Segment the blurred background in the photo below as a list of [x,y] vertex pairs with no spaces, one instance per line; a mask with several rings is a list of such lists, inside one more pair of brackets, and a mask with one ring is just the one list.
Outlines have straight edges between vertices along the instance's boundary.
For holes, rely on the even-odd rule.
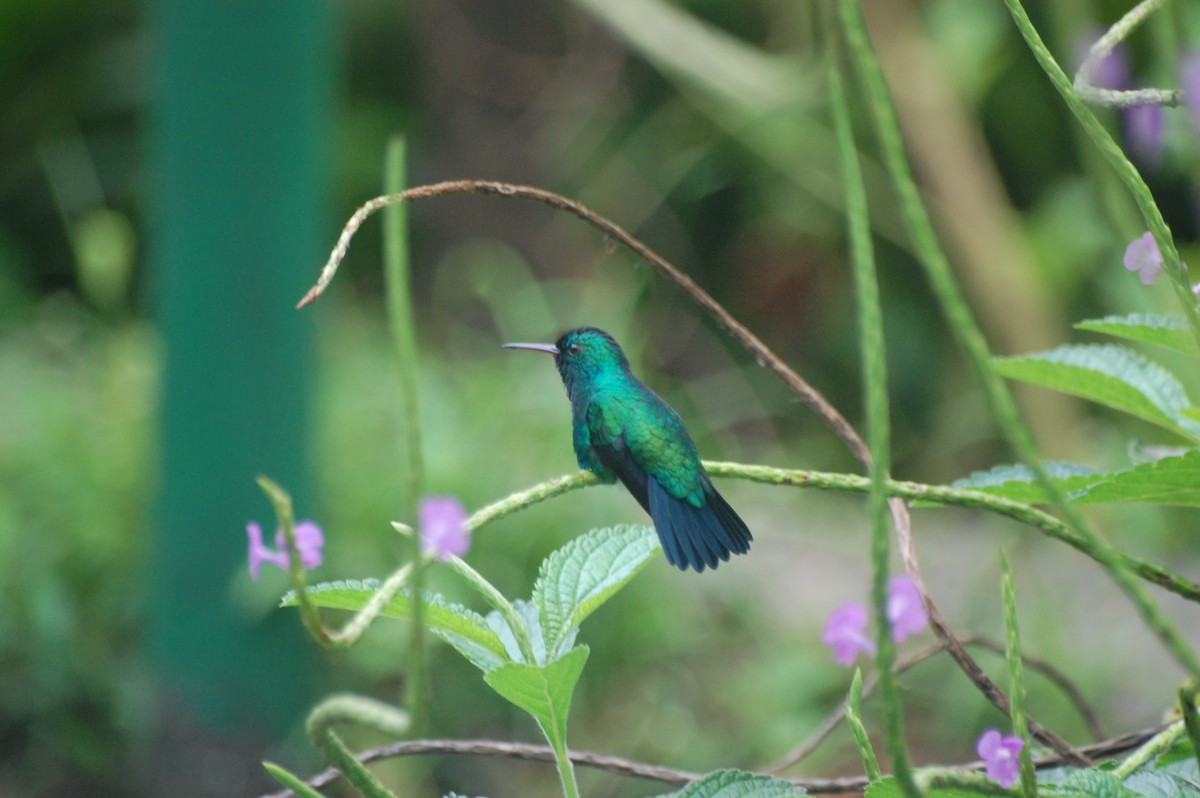
[[[295,612],[275,609],[287,579],[273,568],[254,583],[246,570],[246,522],[275,523],[253,477],[268,473],[294,495],[298,516],[318,520],[328,540],[317,580],[387,575],[405,552],[388,522],[405,512],[394,350],[384,321],[379,220],[368,221],[326,297],[310,310],[294,311],[353,208],[381,191],[385,145],[404,135],[411,184],[474,177],[532,184],[578,199],[632,232],[692,276],[857,424],[861,421],[857,348],[836,155],[825,103],[818,4],[767,0],[541,0],[160,2],[0,0],[0,796],[250,796],[275,788],[258,763],[269,758],[307,775],[322,765],[302,734],[306,709],[335,688],[402,700],[407,627],[383,621],[351,652],[330,658],[303,637]],[[550,340],[574,326],[600,325],[621,340],[637,372],[682,414],[706,457],[832,471],[858,470],[837,439],[775,380],[708,323],[682,295],[577,220],[525,201],[458,195],[409,208],[427,489],[457,495],[472,509],[573,468],[567,401],[549,360],[499,349],[504,340]],[[866,13],[908,137],[909,152],[960,280],[996,352],[1008,355],[1086,339],[1070,323],[1114,313],[1171,309],[1168,287],[1145,288],[1120,265],[1124,246],[1144,229],[1131,202],[1082,136],[997,2],[867,0]],[[573,707],[571,746],[694,770],[765,767],[799,743],[842,698],[850,676],[818,641],[829,610],[868,595],[867,534],[862,498],[727,482],[720,488],[754,529],[754,552],[700,578],[656,561],[582,629],[592,654]],[[930,587],[956,629],[1001,638],[997,547],[1013,557],[1027,649],[1072,675],[1112,734],[1157,722],[1181,677],[1106,577],[1081,556],[1008,522],[956,510],[920,509],[914,521]],[[870,135],[861,135],[889,343],[896,476],[935,484],[1008,461],[980,392],[922,280]],[[527,596],[541,558],[587,528],[645,519],[620,488],[597,488],[530,509],[481,532],[468,559],[510,596]],[[918,763],[966,761],[981,730],[1001,721],[949,662],[937,658],[903,676],[909,735]],[[1143,170],[1187,260],[1196,260],[1197,128],[1185,109],[1170,109],[1160,134],[1140,132],[1115,112],[1100,113]],[[1164,443],[1156,431],[1044,391],[1017,391],[1046,455],[1107,468],[1127,464],[1130,442]],[[537,729],[483,685],[471,667],[442,645],[433,649],[431,736],[540,741]],[[460,757],[387,764],[380,773],[406,795],[550,795],[558,788],[551,766]],[[1200,44],[1200,9],[1176,3],[1160,11],[1106,67],[1108,86],[1178,86],[1180,57]],[[1114,542],[1189,575],[1198,571],[1185,512],[1123,506],[1089,511]],[[1028,2],[1034,21],[1067,71],[1131,2]],[[1087,741],[1086,726],[1058,691],[1033,677],[1029,711],[1074,741]],[[843,729],[788,775],[854,774],[860,766]],[[590,796],[655,795],[660,785],[582,771],[582,788]],[[1161,601],[1195,635],[1195,614],[1168,595]],[[469,600],[436,570],[434,587]],[[383,741],[348,729],[354,747]],[[981,652],[983,665],[1001,675],[1002,661]]]

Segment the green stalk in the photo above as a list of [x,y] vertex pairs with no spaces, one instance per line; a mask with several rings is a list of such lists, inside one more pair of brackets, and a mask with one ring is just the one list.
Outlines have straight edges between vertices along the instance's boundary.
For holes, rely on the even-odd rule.
[[1197,682],[1194,678],[1189,680],[1179,689],[1179,696],[1180,708],[1186,732],[1192,747],[1193,756],[1200,764],[1200,713],[1198,713],[1196,704],[1198,692],[1200,692]]
[[1023,667],[1013,579],[1009,561],[1001,550],[1002,592],[1006,633],[1005,641],[1006,655],[1010,679],[1010,712],[1013,734],[1021,739],[1024,743],[1018,756],[1021,790],[1025,798],[1037,798],[1037,784],[1032,758],[1032,743],[1023,704],[1024,700]]
[[[1136,169],[1074,89],[1070,81],[1054,59],[1026,14],[1019,0],[1005,0],[1005,4],[1035,57],[1087,134],[1127,187],[1139,208],[1158,246],[1164,261],[1164,271],[1171,280],[1178,300],[1195,338],[1200,345],[1200,310],[1169,230],[1148,187]],[[1193,676],[1200,677],[1200,658],[1162,610],[1121,565],[1111,546],[1087,526],[1080,514],[1068,505],[1061,491],[1046,473],[1040,459],[1030,460],[1028,454],[1037,454],[1027,431],[1018,423],[1022,435],[1020,440],[1022,456],[1035,471],[1073,527],[1093,544],[1113,577],[1129,596],[1146,622],[1182,666]]]
[[263,765],[270,775],[301,798],[325,798],[318,792],[312,788],[299,777],[277,764],[269,761],[264,761]]
[[523,620],[509,601],[488,581],[461,558],[454,556],[444,559],[445,564],[457,574],[506,620],[516,640],[527,665],[538,665],[527,629]]
[[289,557],[289,579],[293,591],[297,594],[302,622],[307,632],[316,642],[325,647],[330,647],[330,636],[321,623],[319,612],[306,592],[306,575],[296,544],[294,528],[295,524],[292,500],[289,494],[278,484],[264,475],[259,475],[256,481],[268,498],[273,507],[279,528],[283,530]]
[[863,684],[861,670],[856,668],[848,696],[845,712],[845,717],[854,737],[864,769],[869,781],[873,782],[881,778],[882,773],[878,761],[866,730],[861,718],[861,705],[863,694]]
[[354,755],[332,729],[333,724],[351,722],[358,723],[393,737],[403,736],[411,729],[410,716],[402,710],[371,698],[347,694],[338,694],[326,698],[311,711],[306,721],[306,731],[313,744],[325,755],[329,762],[340,770],[357,790],[369,798],[395,798]]
[[[395,202],[385,207],[383,214],[384,242],[384,270],[387,316],[396,349],[399,379],[399,398],[403,417],[401,435],[402,454],[405,460],[401,499],[401,509],[403,517],[413,517],[417,500],[422,495],[423,463],[420,429],[418,374],[418,351],[415,322],[412,304],[407,204]],[[389,141],[385,157],[385,194],[400,193],[406,187],[405,140],[397,135]]]
[[[902,714],[894,670],[895,650],[887,611],[890,537],[886,485],[890,460],[890,424],[888,408],[885,349],[880,301],[869,224],[867,201],[837,61],[831,54],[828,72],[834,128],[838,143],[846,198],[848,228],[857,304],[857,313],[866,399],[867,441],[871,455],[868,465],[871,480],[868,496],[868,506],[872,532],[871,555],[873,574],[873,602],[877,633],[877,665],[879,674],[887,751],[897,782],[906,797],[917,798],[922,795],[913,778],[911,762],[904,739]],[[830,14],[829,41],[837,42],[836,32]]]
[[[400,442],[403,464],[399,506],[402,517],[412,518],[422,490],[423,466],[420,435],[417,343],[411,296],[407,205],[400,203],[386,207],[383,214],[384,246],[384,269],[387,315],[396,350],[399,379],[399,400],[403,416]],[[419,537],[414,537],[411,580],[413,597],[406,685],[406,702],[413,714],[413,729],[418,736],[425,728],[429,707],[428,664],[422,595],[425,566],[420,550]],[[385,193],[398,193],[406,187],[405,140],[397,135],[389,141],[385,156]]]
[[[906,481],[888,480],[885,484],[888,496],[989,512],[1005,516],[1041,531],[1049,537],[1064,543],[1097,560],[1101,557],[1090,543],[1056,517],[1027,504],[990,495],[982,491],[930,485]],[[307,601],[313,615],[304,617],[306,627],[322,645],[337,650],[348,648],[356,642],[400,589],[409,584],[413,566],[410,561],[387,578],[365,606],[339,630],[324,629],[303,585],[283,598],[282,604],[290,604],[294,598],[302,609]],[[813,488],[843,492],[867,493],[871,485],[870,479],[859,475],[822,472],[716,461],[702,461],[706,469],[713,476],[744,479],[770,485]],[[548,480],[512,494],[478,510],[467,519],[466,527],[474,531],[532,505],[600,482],[591,472],[581,471]],[[1200,603],[1200,585],[1170,570],[1114,550],[1122,566],[1140,578],[1191,601]],[[392,522],[398,531],[410,535],[414,532],[407,524]]]
[[552,736],[544,731],[553,751],[565,798],[579,798],[579,791],[573,765],[568,753],[565,741],[557,739],[557,735]]
[[[1128,595],[1146,623],[1182,665],[1192,674],[1200,674],[1200,660],[1159,606],[1141,588],[1140,584],[1122,567],[1122,560],[1113,548],[1088,526],[1081,514],[1067,503],[1065,495],[1047,472],[1029,430],[1022,421],[1008,388],[990,366],[990,351],[955,280],[918,191],[904,152],[900,130],[881,70],[867,35],[861,11],[856,0],[840,0],[841,20],[852,56],[866,85],[883,159],[895,185],[902,211],[920,261],[935,296],[976,371],[1000,429],[1020,458],[1030,467],[1054,504],[1063,512],[1069,525],[1086,541],[1090,551]],[[1110,145],[1105,154],[1111,149],[1124,165],[1137,181],[1141,178],[1074,94],[1060,69],[1054,65],[1067,91]],[[1163,255],[1178,273],[1178,257],[1164,223],[1160,226],[1166,240]],[[1014,16],[1025,17],[1018,0],[1005,0]],[[1200,319],[1192,297],[1191,315],[1198,319],[1194,328],[1200,342]],[[1037,35],[1024,17],[1022,32]],[[1150,196],[1147,189],[1139,200],[1139,205]],[[1150,210],[1162,221],[1150,199]],[[1042,52],[1049,57],[1039,39]]]
[[1170,725],[1150,739],[1112,770],[1112,774],[1118,778],[1123,780],[1140,768],[1152,761],[1158,756],[1170,750],[1185,733],[1185,723],[1181,720]]

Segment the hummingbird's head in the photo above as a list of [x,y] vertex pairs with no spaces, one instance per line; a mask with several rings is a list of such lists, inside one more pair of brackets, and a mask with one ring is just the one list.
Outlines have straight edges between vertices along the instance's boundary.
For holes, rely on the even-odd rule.
[[562,335],[555,344],[505,344],[505,348],[525,349],[553,354],[557,367],[569,393],[577,386],[584,384],[606,370],[613,369],[628,371],[629,363],[618,343],[607,333],[596,328],[587,327],[572,330]]

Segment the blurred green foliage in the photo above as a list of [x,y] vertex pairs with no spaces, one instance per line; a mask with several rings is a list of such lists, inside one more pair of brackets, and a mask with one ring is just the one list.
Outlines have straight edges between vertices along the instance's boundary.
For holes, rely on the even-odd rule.
[[[368,0],[340,6],[343,61],[332,220],[379,191],[384,143],[397,130],[409,137],[411,183],[477,176],[543,185],[583,201],[628,228],[694,277],[856,422],[861,417],[857,355],[836,162],[821,86],[814,4],[704,0],[492,4],[482,0],[403,5]],[[90,5],[0,0],[0,793],[29,794],[73,784],[132,795],[137,757],[155,723],[153,689],[139,673],[137,607],[153,492],[160,351],[143,308],[146,188],[136,124],[149,99],[147,7],[115,0]],[[772,379],[703,323],[684,299],[577,222],[539,207],[495,198],[451,197],[411,208],[427,490],[458,495],[471,509],[573,467],[566,399],[549,363],[501,353],[500,341],[545,339],[586,322],[614,332],[643,378],[683,414],[706,456],[835,470],[855,468],[838,443]],[[914,4],[867,3],[877,45],[898,96],[913,86],[945,104],[899,101],[914,156],[960,276],[997,351],[1014,354],[1078,339],[1072,319],[1168,308],[1167,291],[1143,289],[1120,265],[1120,251],[1141,225],[1071,121],[997,5],[969,0],[930,0]],[[849,678],[817,643],[825,613],[868,590],[866,518],[859,499],[731,483],[721,488],[756,531],[754,555],[697,579],[655,562],[592,620],[583,639],[593,651],[573,708],[572,745],[691,769],[758,765],[783,755],[842,699]],[[1011,525],[955,511],[923,510],[915,516],[928,579],[954,625],[1001,636],[995,547],[1011,548],[1025,648],[1076,676],[1114,732],[1157,719],[1162,685],[1177,677],[1113,589],[1090,564]],[[320,327],[315,416],[317,496],[305,498],[330,540],[320,578],[383,576],[404,551],[389,523],[399,505],[395,358],[383,323],[377,227],[368,224],[318,314]],[[909,255],[889,187],[864,143],[866,180],[877,242],[890,356],[896,476],[941,482],[1008,459]],[[594,488],[521,513],[481,533],[469,559],[509,596],[528,593],[538,561],[574,533],[641,517],[619,488]],[[935,659],[901,680],[917,762],[967,760],[978,729],[998,719],[948,663]],[[1124,461],[1129,440],[1155,441],[1152,430],[1037,392],[1020,393],[1048,456],[1107,466]],[[530,723],[483,690],[455,654],[434,647],[432,728],[438,735],[535,739]],[[1170,112],[1164,157],[1145,171],[1188,261],[1196,261],[1195,133],[1182,112]],[[1096,510],[1096,523],[1139,554],[1194,572],[1197,560],[1178,512],[1125,507]],[[400,696],[407,633],[383,624],[327,669],[330,683],[385,697]],[[432,765],[439,787],[477,794],[547,794],[556,779],[548,766],[459,758]],[[1175,54],[1200,42],[1200,11],[1170,4],[1130,46],[1137,80],[1171,84]],[[1077,42],[1126,10],[1127,2],[1028,2],[1029,10],[1062,61],[1071,62]],[[1076,739],[1084,727],[1058,692],[1029,673],[1029,713]],[[276,572],[256,584],[230,573],[230,601],[251,616],[271,613],[285,580]],[[849,733],[843,728],[803,769],[806,774],[857,768]],[[644,795],[649,788],[581,771],[585,794]],[[995,193],[953,194],[963,174]],[[283,741],[284,758],[314,764],[299,744]],[[429,577],[449,595],[459,588],[434,568]],[[351,746],[380,741],[348,731]],[[866,727],[879,728],[868,698]]]

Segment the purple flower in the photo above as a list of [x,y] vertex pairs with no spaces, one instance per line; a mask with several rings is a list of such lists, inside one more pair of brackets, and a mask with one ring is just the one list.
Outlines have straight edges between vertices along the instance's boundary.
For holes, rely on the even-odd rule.
[[851,602],[840,607],[830,614],[822,638],[823,642],[833,649],[835,660],[840,664],[848,666],[853,663],[859,652],[875,653],[876,648],[874,642],[866,635],[867,611],[860,603]]
[[458,499],[450,496],[431,496],[422,500],[419,509],[419,524],[421,547],[423,553],[432,555],[444,560],[452,556],[461,556],[467,552],[470,544],[470,535],[465,526],[467,515],[466,510]]
[[[835,660],[842,665],[851,665],[859,652],[876,653],[875,643],[866,633],[868,612],[862,604],[852,602],[839,607],[830,614],[823,635],[823,642],[833,649]],[[921,593],[915,582],[907,576],[895,576],[888,583],[887,613],[892,629],[892,640],[899,642],[924,628],[928,620]]]
[[1022,738],[1012,736],[1004,737],[997,729],[989,729],[980,738],[977,745],[977,753],[985,762],[987,776],[996,781],[1004,788],[1010,787],[1017,781],[1019,773],[1018,756],[1024,745]]
[[1132,151],[1140,160],[1153,165],[1158,161],[1164,143],[1164,114],[1162,106],[1155,104],[1141,104],[1127,108],[1123,118],[1126,136]]
[[892,637],[894,641],[899,642],[922,630],[928,622],[925,606],[920,590],[911,578],[901,575],[892,578],[889,583],[888,593],[887,614],[892,627]]
[[1200,51],[1193,51],[1182,57],[1180,61],[1180,77],[1179,81],[1183,92],[1183,101],[1189,112],[1194,125],[1200,130]]
[[1157,244],[1151,233],[1147,231],[1128,245],[1124,253],[1123,262],[1126,269],[1137,273],[1143,285],[1153,284],[1162,272],[1163,259]]
[[[275,550],[264,544],[262,529],[256,522],[248,522],[246,528],[248,539],[249,568],[252,579],[258,579],[261,566],[264,562],[273,564],[285,570],[289,568],[289,555],[283,530],[277,530],[275,537]],[[322,550],[324,543],[324,537],[320,528],[315,522],[306,520],[297,523],[293,529],[297,549],[303,568],[313,568],[323,563]]]

